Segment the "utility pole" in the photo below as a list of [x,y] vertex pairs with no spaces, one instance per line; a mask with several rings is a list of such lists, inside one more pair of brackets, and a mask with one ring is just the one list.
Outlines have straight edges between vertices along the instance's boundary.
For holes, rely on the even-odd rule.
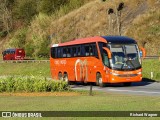
[[109,23],[108,21],[109,25],[108,24],[109,28],[109,34],[113,34],[114,30],[113,29],[113,25],[112,16],[111,16],[114,12],[115,11],[111,8],[109,8],[108,11],[108,19]]
[[[108,22],[109,20],[108,24],[109,34],[112,35],[110,34],[115,34],[114,22],[114,18],[113,15],[117,16],[116,17],[116,21],[115,19],[116,22],[117,34],[121,36],[122,33],[121,32],[122,27],[121,22],[121,12],[124,7],[124,3],[122,1],[120,4],[119,2],[118,8],[115,4],[114,9],[113,8],[109,8],[107,11],[108,17]],[[102,0],[100,1],[104,2],[107,0]]]
[[117,23],[118,33],[121,37],[121,12],[124,7],[124,3],[122,3],[124,2],[120,3],[117,9]]

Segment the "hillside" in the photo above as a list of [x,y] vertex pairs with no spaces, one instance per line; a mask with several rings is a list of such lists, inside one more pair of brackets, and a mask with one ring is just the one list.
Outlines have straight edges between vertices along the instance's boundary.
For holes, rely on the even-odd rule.
[[7,47],[18,47],[23,46],[26,50],[29,56],[47,56],[48,54],[50,44],[68,41],[78,38],[81,38],[90,36],[94,36],[99,35],[97,36],[110,35],[118,35],[116,21],[116,17],[113,13],[112,18],[112,27],[109,26],[109,16],[106,11],[110,8],[112,8],[115,10],[119,3],[123,1],[124,3],[124,7],[121,12],[122,16],[121,18],[122,34],[126,36],[132,37],[137,40],[139,45],[145,47],[147,51],[147,55],[160,55],[160,49],[158,48],[160,45],[160,1],[156,0],[131,0],[133,1],[128,0],[109,0],[103,3],[102,0],[88,0],[84,5],[80,6],[65,14],[64,13],[67,8],[60,9],[57,16],[53,15],[49,15],[40,13],[33,19],[27,27],[22,26],[14,31],[11,35],[0,39],[1,50]]
[[[56,38],[52,40],[53,44],[57,39],[60,42],[71,40],[77,38],[82,38],[84,37],[100,35],[100,36],[107,35],[117,35],[117,31],[116,26],[112,26],[114,27],[114,31],[110,32],[109,29],[108,24],[108,16],[106,10],[111,7],[113,9],[115,4],[111,3],[113,2],[100,2],[99,0],[95,0],[95,1],[89,3],[80,8],[80,9],[73,11],[65,16],[64,16],[59,19],[55,21],[52,21],[50,29],[50,34],[55,34]],[[134,38],[138,41],[139,45],[145,47],[147,50],[148,55],[155,55],[159,54],[160,56],[160,49],[157,48],[160,44],[160,7],[159,9],[160,3],[156,2],[151,4],[150,1],[146,1],[134,2],[133,3],[128,0],[124,0],[125,7],[122,11],[122,35],[129,36]],[[112,24],[116,24],[114,20]],[[118,1],[116,4],[119,3]],[[149,47],[152,46],[153,48]]]

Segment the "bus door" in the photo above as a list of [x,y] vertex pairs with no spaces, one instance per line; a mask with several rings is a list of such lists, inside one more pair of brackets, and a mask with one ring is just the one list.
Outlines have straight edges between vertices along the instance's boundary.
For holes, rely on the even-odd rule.
[[86,72],[85,68],[86,64],[85,60],[81,57],[77,57],[80,56],[81,56],[82,52],[81,54],[81,46],[76,46],[78,47],[74,47],[72,48],[73,54],[73,56],[76,58],[75,63],[75,67],[74,65],[75,69],[74,67],[75,73],[75,77],[76,81],[83,82],[84,80],[85,78],[86,80],[86,77],[84,73]]
[[109,71],[110,65],[111,53],[109,49],[105,47],[103,47],[102,58],[103,63],[105,67],[104,66],[105,70],[104,68],[105,72],[105,77],[107,81],[109,81],[109,77],[110,69]]

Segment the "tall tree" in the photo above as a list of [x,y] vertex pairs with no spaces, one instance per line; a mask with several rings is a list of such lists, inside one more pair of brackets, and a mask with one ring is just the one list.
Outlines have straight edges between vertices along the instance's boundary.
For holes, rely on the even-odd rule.
[[12,7],[11,7],[14,2],[14,0],[0,0],[0,15],[1,13],[0,20],[0,31],[5,32],[5,30],[8,34],[10,31],[11,29],[12,31],[13,26],[12,21],[13,23],[12,14]]

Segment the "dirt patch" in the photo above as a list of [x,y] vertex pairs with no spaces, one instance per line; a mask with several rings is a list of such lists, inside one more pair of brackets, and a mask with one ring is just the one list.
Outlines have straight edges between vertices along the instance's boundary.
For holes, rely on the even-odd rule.
[[80,94],[81,93],[73,92],[35,92],[31,93],[0,93],[0,96],[28,96],[26,97],[35,96],[79,96]]

